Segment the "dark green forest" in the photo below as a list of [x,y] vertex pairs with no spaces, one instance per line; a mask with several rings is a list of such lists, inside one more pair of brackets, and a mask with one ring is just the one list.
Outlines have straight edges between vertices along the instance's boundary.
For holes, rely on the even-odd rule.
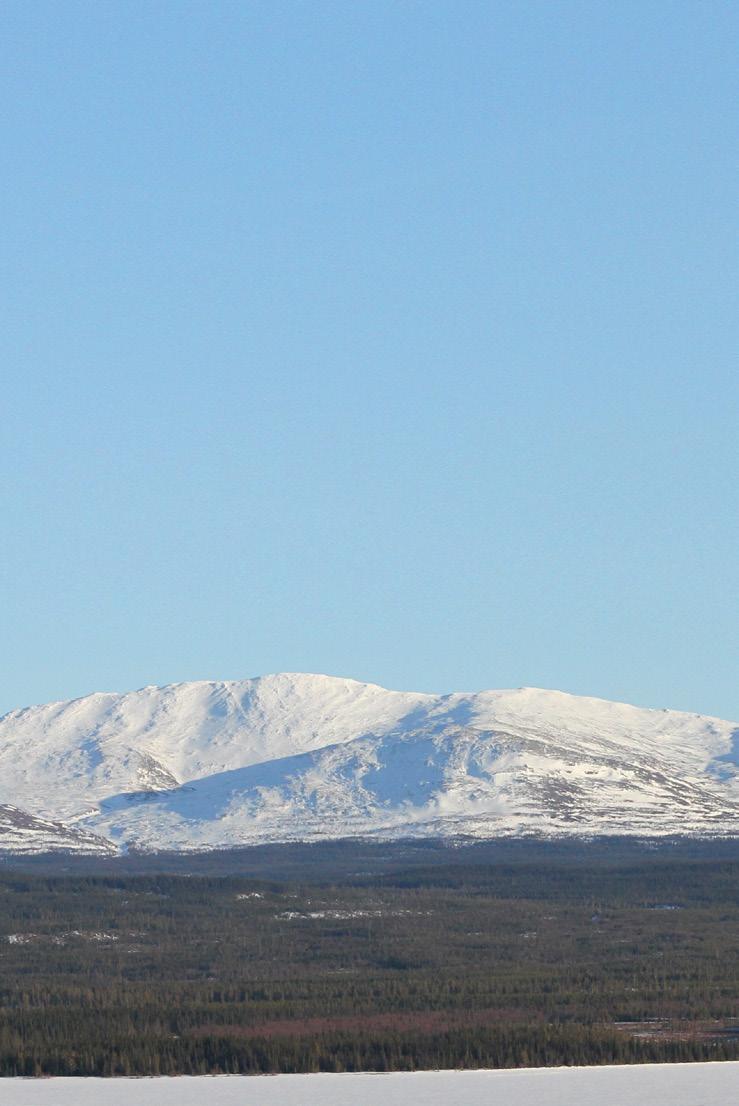
[[645,843],[614,841],[588,844],[491,843],[454,849],[436,844],[286,846],[194,857],[133,857],[104,861],[46,858],[0,862],[0,1075],[99,1075],[176,1073],[383,1070],[739,1058],[739,847],[735,844]]

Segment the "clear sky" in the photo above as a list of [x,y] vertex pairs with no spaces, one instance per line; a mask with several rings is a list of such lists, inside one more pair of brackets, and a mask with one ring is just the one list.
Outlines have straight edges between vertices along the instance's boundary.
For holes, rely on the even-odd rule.
[[201,678],[238,678],[282,670],[327,672],[405,689],[442,691],[532,685],[739,718],[739,393],[736,357],[735,175],[737,6],[727,0],[399,0],[22,3],[6,0],[1,10],[2,194],[0,709],[87,693]]

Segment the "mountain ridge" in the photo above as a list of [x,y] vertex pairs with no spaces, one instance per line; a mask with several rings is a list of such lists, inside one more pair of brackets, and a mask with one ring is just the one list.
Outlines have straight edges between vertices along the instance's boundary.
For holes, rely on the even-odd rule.
[[[710,716],[650,708],[532,687],[446,694],[394,691],[347,678],[304,673],[277,673],[245,680],[183,682],[122,693],[104,692],[11,711],[0,718],[0,802],[88,837],[113,849],[208,849],[276,841],[352,836],[464,836],[635,834],[739,834],[739,725]],[[10,845],[0,826],[0,850]],[[32,831],[24,847],[33,852]]]

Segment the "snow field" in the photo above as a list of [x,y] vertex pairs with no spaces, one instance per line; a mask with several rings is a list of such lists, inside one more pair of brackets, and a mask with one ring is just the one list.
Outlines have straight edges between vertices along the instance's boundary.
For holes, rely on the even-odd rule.
[[186,1077],[149,1079],[0,1079],[0,1103],[4,1106],[202,1106],[327,1106],[406,1106],[411,1102],[424,1106],[730,1106],[739,1101],[739,1062],[660,1065],[607,1066],[586,1068],[522,1069],[508,1071],[434,1072],[375,1074]]

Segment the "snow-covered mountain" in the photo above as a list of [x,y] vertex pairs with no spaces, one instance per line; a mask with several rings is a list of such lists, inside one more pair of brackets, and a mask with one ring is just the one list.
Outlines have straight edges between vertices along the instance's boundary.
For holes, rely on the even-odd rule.
[[739,725],[699,715],[652,710],[538,689],[436,695],[396,692],[350,680],[303,674],[281,674],[243,681],[187,683],[120,694],[104,693],[12,712],[0,720],[0,805],[0,849],[15,851],[107,851],[112,848],[203,849],[269,841],[355,836],[391,837],[452,835],[739,834]]

